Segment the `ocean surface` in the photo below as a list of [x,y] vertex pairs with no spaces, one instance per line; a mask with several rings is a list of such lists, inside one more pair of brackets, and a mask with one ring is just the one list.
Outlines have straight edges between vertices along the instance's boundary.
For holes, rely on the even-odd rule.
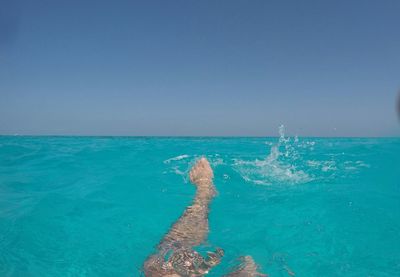
[[195,160],[203,155],[208,158],[215,172],[215,184],[219,193],[210,206],[210,231],[207,241],[196,250],[201,252],[220,247],[226,252],[221,262],[208,276],[222,276],[238,263],[239,256],[251,255],[269,277],[282,276],[365,276],[400,276],[400,138],[319,138],[285,137],[282,130],[279,138],[233,138],[81,137],[40,137],[0,136],[0,276],[141,276],[141,267],[147,256],[154,252],[156,245],[193,198],[196,189],[188,180],[188,173]]

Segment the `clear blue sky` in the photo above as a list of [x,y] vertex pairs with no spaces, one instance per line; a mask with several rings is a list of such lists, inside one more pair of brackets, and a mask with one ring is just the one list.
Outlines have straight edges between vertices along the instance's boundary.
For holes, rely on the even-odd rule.
[[383,136],[400,135],[400,129],[395,110],[396,97],[400,87],[400,0],[366,1],[237,1],[233,0],[131,1],[37,1],[0,0],[0,134],[153,135],[277,135],[279,124],[285,124],[288,133],[304,136]]

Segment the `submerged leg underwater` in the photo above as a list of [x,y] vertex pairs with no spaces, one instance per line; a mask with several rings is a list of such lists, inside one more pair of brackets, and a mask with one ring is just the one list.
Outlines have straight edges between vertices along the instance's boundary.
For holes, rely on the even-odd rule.
[[[183,214],[172,227],[157,247],[158,252],[147,259],[144,265],[144,272],[147,277],[170,277],[183,276],[187,277],[202,276],[206,274],[215,266],[219,264],[224,252],[220,247],[214,252],[209,252],[206,259],[192,249],[204,241],[208,233],[209,227],[208,221],[209,205],[216,193],[213,181],[213,172],[207,159],[201,157],[190,171],[190,181],[197,186],[197,191],[192,205],[186,208]],[[266,275],[257,272],[257,266],[251,256],[247,256],[243,259],[245,265],[226,276],[244,276],[253,277]]]

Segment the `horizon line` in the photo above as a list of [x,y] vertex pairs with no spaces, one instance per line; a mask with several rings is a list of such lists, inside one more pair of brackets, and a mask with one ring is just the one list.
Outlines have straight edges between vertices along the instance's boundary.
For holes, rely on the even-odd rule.
[[[266,136],[260,135],[90,135],[68,134],[70,135],[58,134],[0,134],[0,137],[56,137],[60,138],[65,137],[73,137],[104,138],[279,138],[279,135],[264,135]],[[285,137],[312,138],[367,138],[393,138],[398,139],[400,136],[354,136],[350,135],[334,136],[312,136],[290,135],[285,135]]]

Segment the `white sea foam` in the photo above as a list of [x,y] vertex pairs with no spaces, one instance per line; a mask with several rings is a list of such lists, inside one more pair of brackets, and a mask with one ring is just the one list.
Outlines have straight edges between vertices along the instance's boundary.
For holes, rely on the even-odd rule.
[[277,183],[286,183],[290,184],[303,183],[313,180],[307,173],[302,170],[297,169],[295,166],[288,164],[282,163],[277,160],[266,159],[264,160],[246,161],[240,160],[236,160],[233,166],[239,173],[245,181],[251,182],[255,184],[260,184],[267,185]]
[[184,159],[189,158],[189,155],[183,154],[184,155],[175,156],[177,157],[170,158],[164,161],[165,164],[168,164],[173,161],[178,161]]
[[215,167],[220,165],[224,165],[225,163],[223,159],[218,157],[214,158],[215,157],[211,157],[210,160],[209,158],[211,166]]
[[173,168],[172,166],[172,169],[175,174],[184,176],[185,174],[185,172],[181,170],[180,170],[178,166],[174,166]]
[[324,172],[333,171],[337,170],[336,163],[335,161],[331,160],[326,161],[308,160],[306,163],[310,168],[316,170],[320,170]]
[[347,161],[343,163],[344,167],[345,170],[350,171],[357,171],[362,169],[363,168],[368,168],[371,166],[362,161]]
[[336,164],[335,161],[324,161],[321,169],[324,172],[333,171],[337,170]]

